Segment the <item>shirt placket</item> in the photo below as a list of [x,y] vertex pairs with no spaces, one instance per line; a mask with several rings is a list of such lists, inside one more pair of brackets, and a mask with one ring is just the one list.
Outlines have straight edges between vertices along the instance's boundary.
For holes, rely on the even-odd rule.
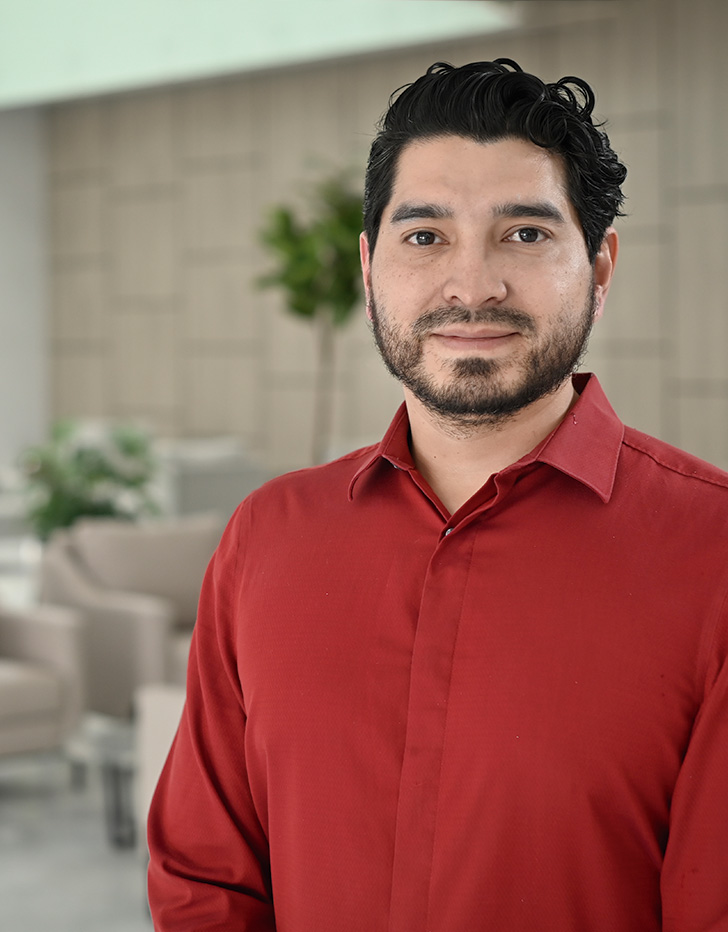
[[395,839],[389,932],[424,932],[426,927],[437,818],[437,809],[453,660],[458,633],[462,605],[471,564],[474,539],[473,529],[445,527],[429,566],[423,590],[411,664],[406,740],[400,783]]

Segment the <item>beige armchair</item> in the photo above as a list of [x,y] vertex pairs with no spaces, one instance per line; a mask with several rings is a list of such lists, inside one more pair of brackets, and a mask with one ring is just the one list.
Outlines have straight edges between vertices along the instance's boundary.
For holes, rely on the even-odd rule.
[[54,534],[44,549],[40,570],[41,600],[82,610],[87,620],[87,709],[111,715],[130,715],[136,689],[144,684],[171,682],[184,684],[188,651],[202,578],[225,524],[218,515],[204,514],[131,523],[109,519],[83,519],[70,529]]
[[79,722],[83,706],[84,678],[84,659],[83,618],[72,610],[46,605],[28,610],[0,609],[0,755],[15,754],[60,747]]

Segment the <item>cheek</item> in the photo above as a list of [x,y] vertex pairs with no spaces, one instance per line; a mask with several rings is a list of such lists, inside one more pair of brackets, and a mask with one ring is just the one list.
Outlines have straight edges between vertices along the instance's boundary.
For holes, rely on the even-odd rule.
[[541,306],[545,311],[550,306],[555,309],[571,307],[583,307],[588,300],[592,285],[593,275],[591,267],[585,257],[584,262],[572,260],[563,264],[555,263],[541,275],[524,287],[521,292],[525,298],[536,302],[535,307]]
[[400,312],[406,314],[410,311],[415,314],[432,305],[433,299],[436,303],[438,291],[431,270],[425,268],[409,269],[384,262],[375,268],[372,278],[372,287],[375,298],[389,308],[396,309]]

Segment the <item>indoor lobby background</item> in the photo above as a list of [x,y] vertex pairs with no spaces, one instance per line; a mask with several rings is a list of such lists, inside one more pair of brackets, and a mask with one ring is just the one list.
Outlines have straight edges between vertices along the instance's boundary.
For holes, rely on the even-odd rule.
[[[0,463],[12,461],[22,443],[38,439],[48,421],[59,416],[140,418],[164,436],[183,437],[235,435],[267,470],[279,471],[307,464],[312,415],[314,344],[312,328],[283,311],[281,294],[255,288],[255,279],[271,267],[257,237],[270,204],[301,201],[303,190],[325,173],[343,166],[360,179],[373,128],[391,91],[440,58],[457,62],[507,56],[551,80],[573,72],[592,82],[614,146],[629,166],[627,218],[618,222],[623,251],[605,316],[595,331],[586,367],[598,372],[618,413],[630,424],[728,467],[728,319],[724,281],[728,218],[728,124],[723,40],[728,24],[728,6],[721,0],[525,0],[511,4],[521,25],[512,31],[325,61],[0,112],[0,264],[0,416]],[[380,365],[362,314],[339,334],[332,455],[379,438],[400,398],[399,389]],[[395,5],[421,9],[450,3],[390,0]]]
[[[232,438],[266,475],[308,465],[315,380],[314,332],[310,326],[285,312],[281,293],[255,287],[271,264],[258,239],[267,212],[274,203],[305,204],[305,191],[321,177],[346,168],[359,183],[374,128],[392,90],[420,75],[432,61],[464,62],[508,56],[548,80],[575,73],[591,82],[613,146],[628,166],[626,217],[617,223],[622,242],[617,272],[603,320],[596,327],[584,368],[596,371],[618,413],[628,423],[728,469],[728,301],[725,284],[728,236],[728,81],[725,70],[726,0],[455,0],[346,0],[360,17],[386,17],[386,6],[404,8],[418,21],[444,7],[494,7],[505,17],[499,31],[468,29],[408,39],[406,35],[301,60],[247,65],[221,73],[67,97],[0,103],[0,477],[11,471],[22,448],[45,438],[49,424],[60,417],[138,420],[173,442]],[[332,456],[380,438],[400,400],[400,391],[378,359],[362,308],[352,323],[338,333]],[[98,929],[137,930],[111,918]],[[312,17],[321,17],[325,2],[309,2]],[[120,871],[118,851],[108,870]],[[69,930],[88,928],[69,918]]]

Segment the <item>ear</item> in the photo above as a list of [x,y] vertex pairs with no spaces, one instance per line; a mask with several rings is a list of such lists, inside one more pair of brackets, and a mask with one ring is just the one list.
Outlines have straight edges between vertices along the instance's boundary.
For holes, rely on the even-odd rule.
[[359,239],[362,273],[366,302],[366,313],[369,320],[372,320],[371,309],[371,254],[366,233],[362,232]]
[[619,246],[617,233],[614,227],[609,227],[595,259],[594,264],[594,274],[595,320],[601,318],[615,268]]

